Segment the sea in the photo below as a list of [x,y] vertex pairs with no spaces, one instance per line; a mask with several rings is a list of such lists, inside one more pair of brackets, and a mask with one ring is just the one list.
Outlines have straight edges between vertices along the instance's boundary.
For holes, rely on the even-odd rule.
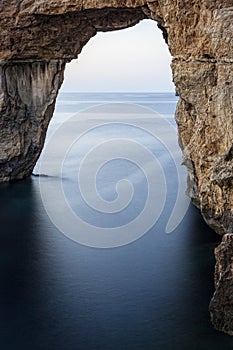
[[186,171],[182,164],[182,154],[178,147],[178,138],[174,115],[178,99],[174,93],[63,93],[59,96],[47,136],[45,148],[30,178],[14,183],[0,185],[0,347],[4,350],[52,350],[187,350],[233,350],[233,338],[215,330],[210,321],[208,306],[214,292],[214,249],[220,242],[220,237],[206,225],[199,212],[190,202],[186,195]]

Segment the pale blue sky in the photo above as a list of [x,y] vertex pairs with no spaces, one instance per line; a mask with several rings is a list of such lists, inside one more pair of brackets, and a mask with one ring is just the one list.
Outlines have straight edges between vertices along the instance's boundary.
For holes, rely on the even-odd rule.
[[104,33],[99,33],[89,41],[89,42],[84,48],[78,59],[73,61],[67,65],[65,76],[65,81],[62,87],[63,92],[79,91],[80,92],[123,92],[127,91],[134,92],[153,92],[174,91],[175,89],[173,84],[170,65],[171,61],[171,57],[166,44],[162,36],[162,32],[157,28],[156,22],[149,20],[144,20],[134,27],[119,31]]

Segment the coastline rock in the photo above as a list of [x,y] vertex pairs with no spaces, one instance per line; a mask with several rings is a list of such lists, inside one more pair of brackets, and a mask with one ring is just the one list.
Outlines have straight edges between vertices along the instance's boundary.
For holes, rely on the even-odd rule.
[[215,284],[216,290],[213,298],[210,304],[210,309],[211,319],[216,329],[224,332],[228,334],[233,335],[233,258],[232,254],[233,250],[233,234],[224,235],[222,243],[215,249],[216,262],[215,275]]
[[[163,34],[173,58],[172,68],[175,85],[180,98],[176,114],[179,133],[179,140],[183,153],[183,161],[188,170],[188,194],[199,208],[208,225],[221,235],[233,232],[233,89],[233,0],[191,0],[68,0],[1,0],[0,7],[0,145],[0,181],[18,180],[30,175],[43,148],[47,128],[53,113],[57,95],[63,80],[63,75],[66,63],[77,57],[87,42],[99,31],[108,31],[130,27],[147,18],[156,21]],[[220,295],[216,292],[215,299]]]

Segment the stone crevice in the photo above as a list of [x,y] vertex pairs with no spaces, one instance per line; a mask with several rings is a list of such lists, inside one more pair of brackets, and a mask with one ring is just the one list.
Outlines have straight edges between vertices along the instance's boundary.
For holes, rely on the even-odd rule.
[[233,64],[233,59],[231,58],[227,59],[227,58],[222,59],[218,59],[207,57],[198,57],[186,56],[178,55],[173,57],[173,61],[187,62],[200,63],[205,63],[222,64]]

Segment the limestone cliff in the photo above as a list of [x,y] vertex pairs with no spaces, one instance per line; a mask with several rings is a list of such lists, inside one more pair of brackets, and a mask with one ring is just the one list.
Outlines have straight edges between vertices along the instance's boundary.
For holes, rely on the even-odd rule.
[[[188,193],[201,211],[206,222],[216,231],[221,234],[233,232],[233,114],[233,0],[118,0],[2,0],[0,4],[0,33],[1,37],[0,56],[0,181],[20,179],[30,174],[42,150],[48,124],[52,116],[57,94],[62,81],[65,64],[79,55],[84,45],[99,31],[107,31],[129,27],[134,25],[144,18],[154,19],[162,31],[173,57],[172,67],[174,80],[180,97],[176,115],[179,131],[179,140],[184,156],[184,162],[188,170]],[[218,316],[213,312],[213,319]],[[219,282],[218,290],[222,287]],[[228,327],[222,326],[225,331]],[[219,292],[214,297],[218,298]]]

